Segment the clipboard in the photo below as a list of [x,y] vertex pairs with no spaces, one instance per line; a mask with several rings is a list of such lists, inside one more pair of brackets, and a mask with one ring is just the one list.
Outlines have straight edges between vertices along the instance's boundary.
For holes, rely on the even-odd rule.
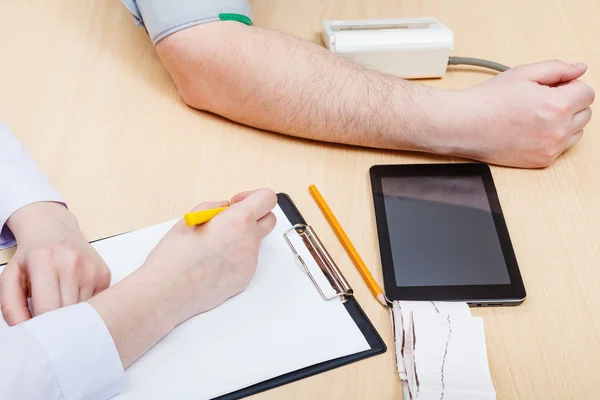
[[[216,398],[213,400],[236,400],[281,386],[362,360],[386,352],[387,347],[353,295],[352,289],[312,228],[307,223],[289,196],[284,193],[278,193],[278,204],[292,225],[292,227],[303,239],[313,257],[336,291],[335,297],[341,297],[346,309],[364,336],[371,349],[365,351],[328,361],[288,373],[280,376],[245,388]],[[310,273],[308,269],[304,268],[323,298],[327,298]],[[291,251],[295,252],[289,241]]]
[[[287,242],[290,251],[294,253],[299,262],[304,265],[304,261],[293,246],[291,241],[287,239],[287,234],[295,230],[321,270],[336,294],[328,297],[312,275],[309,269],[304,266],[305,271],[316,288],[317,292],[327,301],[327,299],[340,298],[344,307],[368,344],[369,349],[338,358],[316,364],[281,375],[214,398],[216,400],[236,400],[278,387],[377,355],[384,353],[387,349],[385,344],[372,324],[354,297],[351,286],[347,282],[320,240],[314,231],[306,222],[288,195],[280,192],[277,203],[293,227],[280,239]],[[121,234],[94,241],[98,242],[123,235]]]

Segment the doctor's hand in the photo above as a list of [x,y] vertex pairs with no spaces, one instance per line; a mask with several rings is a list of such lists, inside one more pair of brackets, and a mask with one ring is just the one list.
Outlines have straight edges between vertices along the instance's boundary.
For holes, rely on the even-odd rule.
[[8,325],[12,326],[32,318],[28,305],[27,298],[32,298],[33,316],[85,301],[109,286],[111,276],[110,271],[100,256],[89,244],[83,235],[73,214],[62,204],[49,202],[31,203],[18,210],[8,219],[7,225],[16,237],[18,249],[0,276],[0,300],[2,315]]
[[226,206],[231,203],[230,207],[205,224],[189,228],[182,219],[163,237],[141,267],[121,281],[88,301],[100,315],[111,333],[124,367],[128,367],[148,349],[178,325],[196,315],[212,309],[243,290],[250,284],[256,270],[261,241],[272,231],[276,223],[275,215],[271,212],[278,200],[271,190],[262,189],[238,194],[230,202],[204,203],[196,207],[194,211]]
[[166,235],[149,256],[143,267],[163,277],[163,282],[174,288],[179,300],[174,310],[177,324],[195,315],[210,310],[245,289],[251,281],[256,270],[260,243],[273,229],[276,223],[276,219],[272,211],[277,201],[276,195],[266,188],[235,195],[230,202],[204,203],[196,207],[195,211],[232,205],[221,213],[205,224],[189,228],[182,219]]
[[582,137],[584,128],[592,117],[591,105],[595,96],[594,90],[587,84],[579,79],[588,68],[584,63],[570,64],[556,60],[514,67],[479,85],[466,90],[455,92],[457,96],[452,99],[455,105],[468,112],[454,112],[453,124],[447,124],[446,129],[456,130],[447,152],[491,163],[526,168],[539,168],[548,166],[564,152],[576,144]]

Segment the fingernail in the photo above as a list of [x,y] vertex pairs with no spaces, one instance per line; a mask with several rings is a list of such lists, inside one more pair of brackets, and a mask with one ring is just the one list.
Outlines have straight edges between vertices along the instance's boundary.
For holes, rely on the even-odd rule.
[[571,65],[577,68],[587,68],[587,64],[583,62],[579,62],[577,63],[572,63]]

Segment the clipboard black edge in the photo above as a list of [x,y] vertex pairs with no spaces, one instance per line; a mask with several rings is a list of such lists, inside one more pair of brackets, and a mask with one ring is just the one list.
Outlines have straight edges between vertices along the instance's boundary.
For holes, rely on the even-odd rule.
[[[250,396],[312,376],[334,369],[383,353],[387,351],[386,345],[354,297],[350,297],[344,305],[348,312],[363,334],[371,349],[365,351],[320,363],[270,379],[265,381],[213,399],[214,400],[235,400]],[[292,224],[306,224],[306,222],[289,196],[284,193],[277,194],[279,206]]]

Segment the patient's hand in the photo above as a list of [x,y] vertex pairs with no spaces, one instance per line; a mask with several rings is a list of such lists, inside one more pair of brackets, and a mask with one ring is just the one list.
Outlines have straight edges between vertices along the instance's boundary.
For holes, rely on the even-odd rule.
[[[238,194],[232,198],[230,207],[207,223],[196,227],[188,227],[183,220],[170,230],[149,256],[143,268],[152,269],[166,281],[164,287],[177,294],[177,323],[182,322],[192,316],[214,308],[229,298],[239,293],[248,286],[256,270],[260,242],[273,230],[277,220],[271,212],[277,201],[276,195],[270,190],[262,189],[251,192]],[[206,203],[196,206],[195,211],[226,206],[228,202]]]
[[480,85],[464,91],[455,92],[454,105],[459,107],[464,111],[454,113],[452,130],[460,134],[449,137],[449,153],[473,158],[491,163],[521,167],[546,167],[581,139],[584,128],[590,120],[592,113],[590,107],[594,100],[595,92],[589,85],[578,79],[587,69],[586,64],[570,64],[560,61],[547,61],[534,64],[517,66],[491,79]]
[[28,307],[27,298],[31,296],[34,316],[59,308],[87,300],[97,293],[107,288],[110,283],[110,271],[100,256],[89,244],[80,230],[74,215],[62,204],[47,202],[29,204],[16,212],[8,219],[7,224],[17,239],[18,248],[0,277],[0,300],[3,318],[11,326],[32,318]]

